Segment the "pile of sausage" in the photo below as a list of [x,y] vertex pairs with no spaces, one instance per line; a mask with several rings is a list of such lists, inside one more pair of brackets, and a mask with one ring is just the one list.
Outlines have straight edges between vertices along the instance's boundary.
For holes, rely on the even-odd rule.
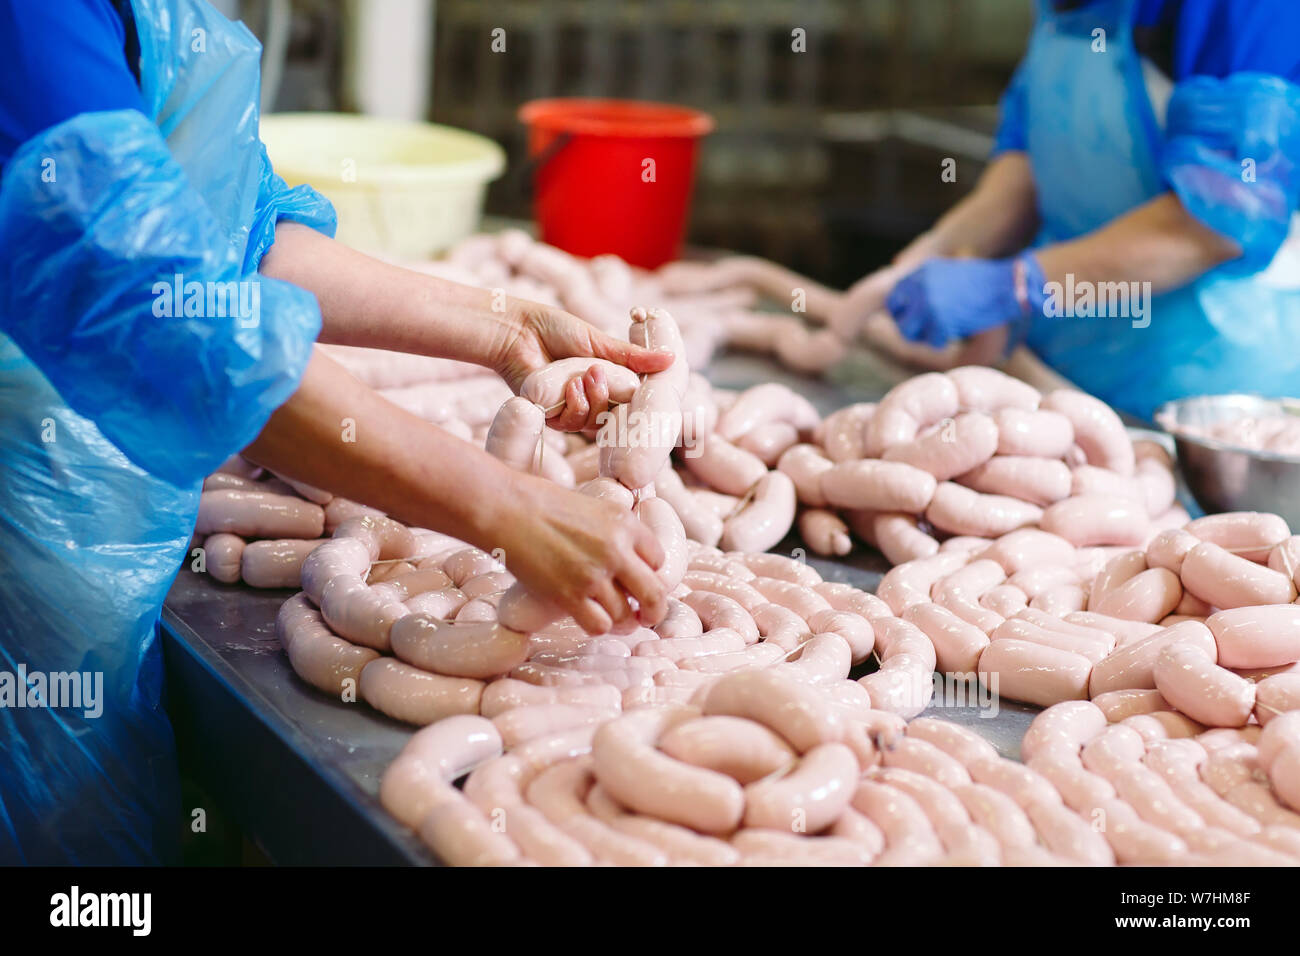
[[300,567],[309,553],[348,518],[380,512],[322,490],[273,475],[235,455],[204,481],[192,547],[193,568],[227,584],[239,581],[258,588],[299,587]]
[[1300,415],[1279,413],[1275,415],[1257,416],[1245,415],[1221,421],[1199,425],[1178,422],[1174,416],[1169,414],[1157,416],[1157,422],[1169,432],[1195,440],[1207,440],[1247,451],[1261,451],[1283,456],[1300,458]]
[[1176,486],[1169,456],[1157,442],[1131,440],[1116,413],[1100,400],[1069,388],[1042,395],[1031,386],[991,368],[971,366],[916,376],[895,387],[878,403],[853,404],[826,416],[812,443],[794,445],[783,453],[777,466],[793,478],[803,510],[799,523],[808,546],[821,553],[845,553],[851,528],[896,564],[937,554],[941,538],[989,540],[1022,528],[1042,528],[1081,548],[1140,546],[1158,529],[1183,525],[1189,516],[1175,501]]

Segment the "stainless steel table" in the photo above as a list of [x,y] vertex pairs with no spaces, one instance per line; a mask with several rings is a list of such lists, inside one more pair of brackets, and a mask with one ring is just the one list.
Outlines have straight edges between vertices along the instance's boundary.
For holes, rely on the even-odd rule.
[[[169,593],[163,613],[169,704],[179,743],[200,781],[275,862],[336,864],[437,863],[421,843],[380,808],[377,797],[380,776],[411,734],[413,729],[383,717],[363,703],[347,704],[316,691],[295,677],[273,634],[276,611],[291,591],[261,591],[241,585],[225,585],[183,568]],[[755,356],[723,356],[708,370],[718,386],[740,388],[764,381],[782,381],[808,397],[824,414],[851,402],[876,399],[908,373],[864,352],[848,360],[831,381],[808,380]],[[985,736],[1006,756],[1018,756],[1019,741],[1037,709],[1005,701],[995,710],[937,702],[927,713],[965,725]],[[808,559],[824,577],[874,591],[888,565],[876,552],[861,550],[843,560]],[[802,544],[794,535],[773,550],[789,554]]]

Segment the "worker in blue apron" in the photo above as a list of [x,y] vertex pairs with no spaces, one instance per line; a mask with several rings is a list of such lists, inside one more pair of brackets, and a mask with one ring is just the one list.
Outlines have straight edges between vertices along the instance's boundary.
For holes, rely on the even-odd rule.
[[[0,390],[0,863],[141,863],[175,861],[182,824],[173,741],[165,712],[158,621],[162,602],[187,552],[203,477],[251,442],[260,461],[293,477],[364,500],[349,488],[388,489],[387,511],[419,507],[411,522],[474,538],[446,525],[458,514],[479,545],[502,541],[507,566],[537,592],[549,594],[590,629],[663,601],[647,532],[628,514],[506,466],[379,398],[312,347],[319,332],[352,320],[352,342],[471,360],[495,369],[512,385],[553,359],[591,354],[653,373],[672,359],[611,339],[563,311],[512,299],[504,312],[489,311],[490,293],[392,267],[333,242],[333,207],[310,187],[289,188],[273,171],[258,136],[260,45],[243,25],[229,22],[203,0],[0,0]],[[247,289],[257,314],[166,304],[173,278]],[[576,429],[607,405],[607,383],[588,374],[559,414]],[[339,422],[352,413],[359,440],[339,443]]]
[[899,256],[903,275],[881,295],[904,337],[937,346],[1005,324],[1012,346],[1023,341],[1066,380],[1146,420],[1162,402],[1190,395],[1239,391],[1273,396],[1300,395],[1300,230],[1295,229],[1300,168],[1300,5],[1290,0],[1041,0],[1028,49],[1003,100],[994,158],[975,190]]

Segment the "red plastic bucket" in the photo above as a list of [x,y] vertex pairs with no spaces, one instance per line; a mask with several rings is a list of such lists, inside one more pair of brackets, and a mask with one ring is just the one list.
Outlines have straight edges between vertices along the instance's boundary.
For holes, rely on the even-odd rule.
[[528,128],[530,157],[537,165],[534,175],[534,210],[542,240],[581,257],[613,253],[640,267],[655,268],[680,256],[688,218],[699,140],[714,128],[713,119],[705,113],[679,106],[647,102],[600,99],[546,99],[524,104],[518,115]]

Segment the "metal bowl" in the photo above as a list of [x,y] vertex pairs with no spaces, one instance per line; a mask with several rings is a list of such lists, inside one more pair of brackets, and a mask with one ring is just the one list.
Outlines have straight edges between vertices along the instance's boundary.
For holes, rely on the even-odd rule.
[[1208,513],[1231,511],[1260,511],[1278,513],[1294,528],[1300,527],[1300,457],[1236,446],[1222,441],[1183,434],[1179,426],[1203,426],[1247,417],[1300,416],[1300,399],[1270,399],[1248,394],[1227,394],[1194,397],[1164,403],[1156,413],[1155,421],[1173,435],[1176,446],[1179,464],[1189,488],[1199,505]]

